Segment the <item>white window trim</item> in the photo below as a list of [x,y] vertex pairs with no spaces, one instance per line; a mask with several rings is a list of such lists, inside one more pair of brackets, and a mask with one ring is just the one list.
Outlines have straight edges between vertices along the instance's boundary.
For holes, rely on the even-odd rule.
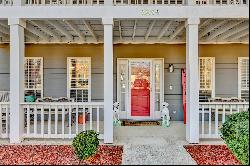
[[[241,98],[241,89],[242,91],[241,84],[241,72],[242,74],[241,67],[241,61],[247,59],[245,60],[249,60],[249,57],[238,57],[238,98]],[[249,79],[249,74],[248,77]]]
[[211,97],[214,98],[215,96],[215,57],[199,57],[199,85],[200,87],[200,59],[211,59],[213,63],[212,70],[212,88],[210,89],[201,89],[199,88],[199,90],[211,90],[212,92]]
[[70,84],[70,72],[69,67],[70,63],[69,63],[71,59],[85,59],[89,61],[90,62],[89,69],[89,76],[88,85],[89,83],[88,88],[88,102],[91,102],[91,77],[92,79],[91,72],[91,57],[67,57],[67,97],[70,98],[70,89],[71,91]]
[[[44,89],[43,91],[44,86],[43,73],[43,67],[44,69],[43,61],[43,57],[25,57],[25,61],[29,59],[40,59],[41,61],[41,69],[42,67],[41,71],[40,75],[41,73],[41,88],[26,88],[24,85],[24,92],[29,90],[33,91],[31,90],[37,91],[41,91],[41,98],[43,98],[44,94],[43,96]],[[24,69],[25,71],[25,68]]]

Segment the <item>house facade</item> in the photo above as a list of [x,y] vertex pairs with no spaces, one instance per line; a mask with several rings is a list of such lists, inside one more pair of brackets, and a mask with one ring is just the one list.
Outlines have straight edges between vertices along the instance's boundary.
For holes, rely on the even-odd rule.
[[26,138],[71,138],[81,131],[92,129],[100,133],[100,137],[106,143],[113,143],[114,133],[114,119],[121,121],[161,121],[164,117],[164,106],[167,102],[171,121],[185,121],[186,139],[189,143],[198,143],[201,138],[218,138],[220,133],[219,129],[229,114],[248,110],[249,100],[249,0],[125,0],[0,0],[0,138],[9,139],[11,143],[19,143]]

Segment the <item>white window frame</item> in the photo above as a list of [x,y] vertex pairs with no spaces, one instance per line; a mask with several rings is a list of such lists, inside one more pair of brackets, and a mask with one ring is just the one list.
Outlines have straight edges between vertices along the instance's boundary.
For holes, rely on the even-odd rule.
[[200,66],[201,68],[200,64],[200,60],[209,60],[209,58],[212,62],[212,72],[211,70],[212,74],[212,78],[210,79],[212,79],[211,84],[211,88],[207,89],[208,88],[201,89],[200,87],[199,90],[207,91],[211,91],[211,97],[214,98],[215,96],[215,57],[199,57],[199,87],[200,85],[200,77],[201,79],[200,70]]
[[[43,74],[43,57],[25,57],[25,62],[26,64],[26,60],[33,59],[40,59],[41,61],[41,67],[40,65],[41,69],[40,71],[41,79],[41,88],[26,88],[25,84],[24,87],[24,94],[26,90],[27,91],[41,91],[41,99],[43,96],[43,89],[44,85]],[[26,81],[25,78],[24,76],[24,81]],[[25,67],[24,65],[24,69],[25,71]]]
[[[241,91],[244,90],[248,90],[249,93],[249,85],[248,83],[248,87],[244,88],[241,87],[241,80],[242,82],[241,74],[242,76],[241,64],[242,60],[246,60],[249,61],[249,57],[238,57],[238,97],[241,98]],[[249,76],[247,73],[248,79],[249,81]]]
[[[72,88],[70,86],[70,79],[71,81],[70,72],[70,60],[73,59],[83,59],[87,61],[89,61],[89,76],[88,80],[89,78],[88,83],[88,102],[91,102],[91,57],[67,57],[67,97],[70,98],[70,90],[72,90]],[[83,88],[76,88],[79,90],[86,90]]]

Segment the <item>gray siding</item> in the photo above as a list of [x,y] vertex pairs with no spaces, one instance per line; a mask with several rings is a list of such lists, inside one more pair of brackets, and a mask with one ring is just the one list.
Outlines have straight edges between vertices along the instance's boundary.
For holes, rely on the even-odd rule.
[[[67,90],[66,63],[67,57],[84,56],[92,58],[92,100],[97,101],[103,100],[103,45],[26,45],[26,56],[36,56],[44,58],[44,96],[49,96],[56,97],[67,96]],[[165,101],[169,102],[170,105],[171,115],[174,120],[183,120],[182,98],[181,79],[181,69],[185,67],[185,45],[166,45],[162,44],[152,45],[114,45],[114,100],[116,100],[116,58],[164,58],[164,95]],[[216,81],[216,89],[215,90],[216,96],[228,97],[237,96],[237,88],[238,84],[237,73],[237,58],[240,56],[249,56],[248,45],[234,44],[229,44],[227,45],[200,45],[199,50],[200,56],[207,56],[215,57],[216,69],[216,73],[215,77]],[[9,49],[8,45],[0,45],[0,90],[9,90]],[[173,73],[168,73],[168,66],[170,63],[174,64],[175,69]],[[172,90],[168,89],[170,85],[174,86]]]

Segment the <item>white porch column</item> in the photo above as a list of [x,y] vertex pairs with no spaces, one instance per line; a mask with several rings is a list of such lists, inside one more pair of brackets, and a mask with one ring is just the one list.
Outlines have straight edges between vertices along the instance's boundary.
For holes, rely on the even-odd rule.
[[10,143],[20,143],[22,140],[22,136],[24,128],[24,115],[21,109],[20,104],[22,102],[24,102],[24,58],[25,54],[24,33],[24,28],[26,27],[26,23],[24,20],[16,18],[12,18],[8,20],[8,24],[10,25]]
[[104,27],[104,143],[113,143],[113,18],[103,18],[102,20]]
[[199,71],[198,62],[198,26],[200,22],[199,18],[188,18],[186,22],[186,75],[187,73],[186,80],[186,96],[187,112],[186,116],[187,120],[186,125],[186,140],[190,143],[199,143],[199,78],[198,69]]

